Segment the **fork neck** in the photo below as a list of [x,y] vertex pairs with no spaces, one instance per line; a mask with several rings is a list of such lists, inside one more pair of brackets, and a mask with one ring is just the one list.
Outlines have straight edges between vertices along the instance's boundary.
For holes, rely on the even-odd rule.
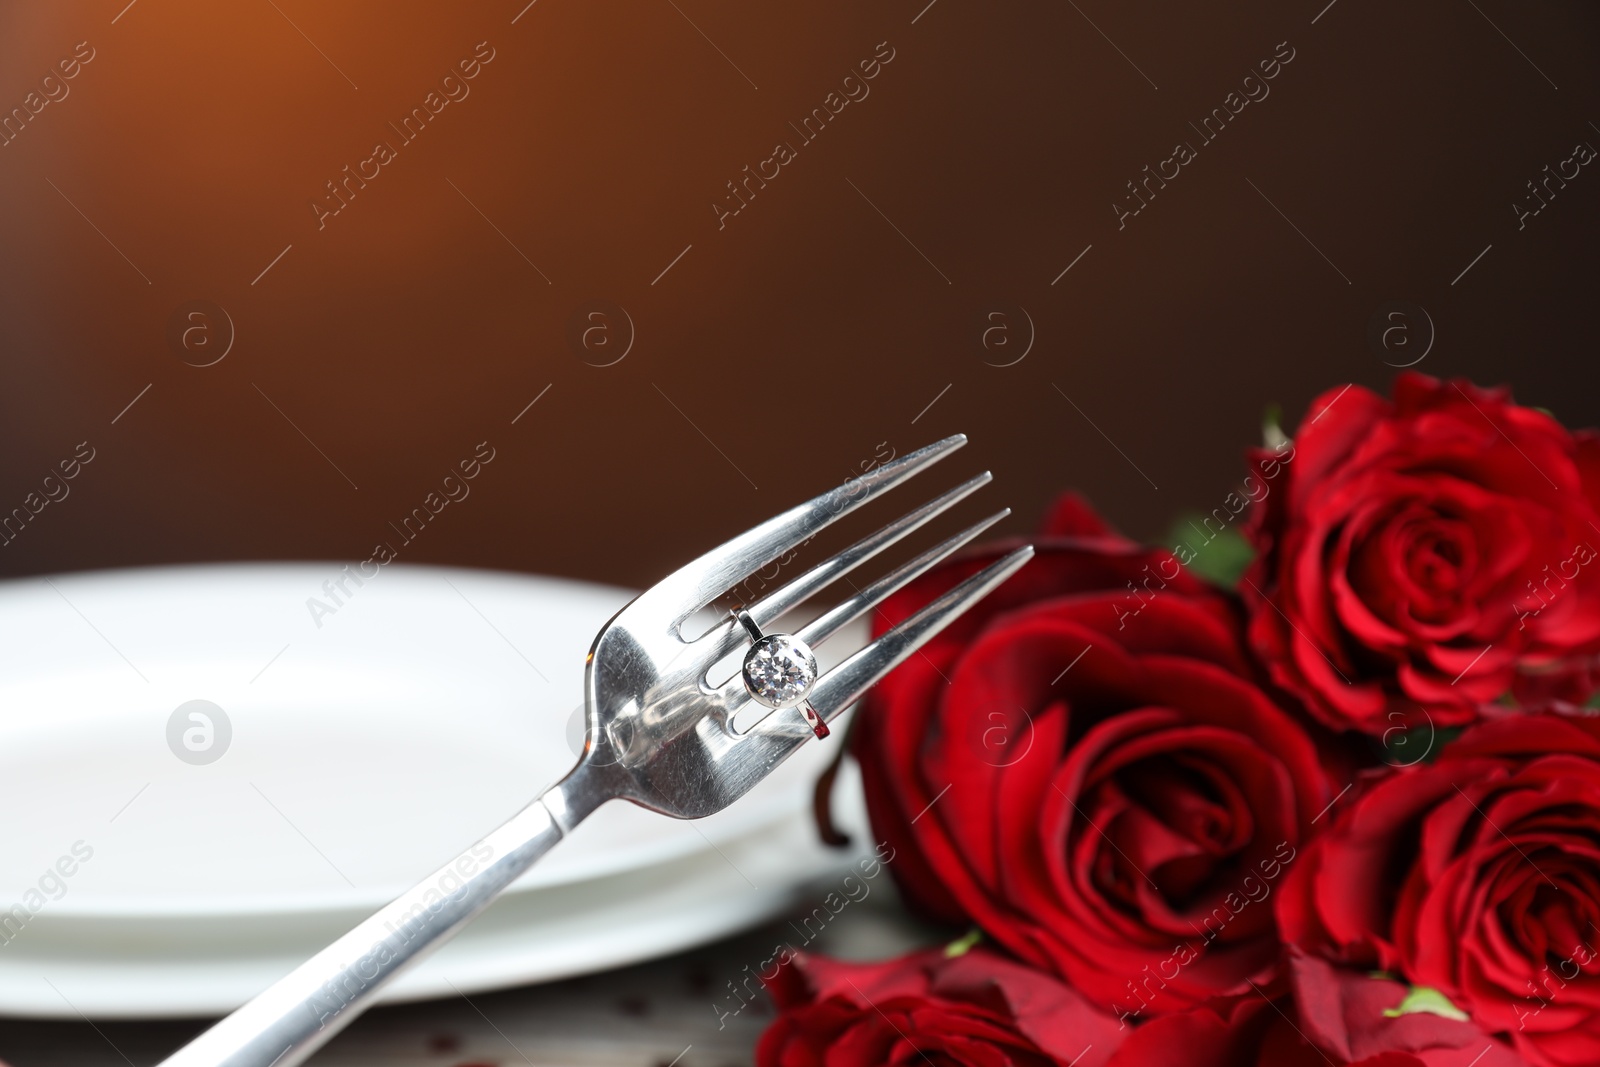
[[544,792],[539,798],[564,836],[604,802],[618,795],[616,787],[607,783],[601,769],[587,759],[582,759],[567,775]]

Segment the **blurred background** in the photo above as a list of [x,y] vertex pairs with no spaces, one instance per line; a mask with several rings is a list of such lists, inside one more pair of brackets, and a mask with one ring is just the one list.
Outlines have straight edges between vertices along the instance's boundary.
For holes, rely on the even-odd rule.
[[[1574,426],[1597,421],[1591,318],[1600,181],[1573,153],[1600,140],[1593,4],[1239,2],[1223,10],[1179,5],[975,5],[954,0],[808,4],[503,2],[498,4],[98,1],[7,5],[1,17],[0,264],[0,512],[10,513],[85,442],[93,462],[0,550],[4,575],[203,560],[366,559],[386,539],[403,560],[504,568],[643,586],[685,557],[880,458],[960,430],[974,441],[963,463],[993,467],[1021,533],[1061,487],[1079,486],[1130,533],[1157,537],[1175,512],[1219,505],[1271,401],[1293,422],[1320,390],[1352,380],[1384,389],[1399,367],[1501,383]],[[495,460],[409,544],[391,531],[485,441]]]

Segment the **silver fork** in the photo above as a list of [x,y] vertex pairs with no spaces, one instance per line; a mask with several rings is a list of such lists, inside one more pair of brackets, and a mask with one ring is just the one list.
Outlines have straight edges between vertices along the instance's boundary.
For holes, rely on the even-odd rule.
[[[669,575],[624,607],[595,637],[586,670],[587,740],[575,769],[502,826],[162,1062],[165,1067],[289,1067],[301,1063],[364,1010],[387,981],[451,937],[603,802],[620,797],[678,819],[703,818],[733,803],[814,734],[798,707],[773,710],[751,726],[737,727],[734,718],[752,702],[739,675],[716,686],[707,671],[751,640],[744,623],[731,616],[694,638],[681,632],[687,619],[848,512],[919,473],[966,443],[959,434],[901,457],[751,529]],[[1033,551],[1026,545],[966,579],[820,677],[808,692],[811,708],[823,722],[836,716],[921,645],[1026,563]],[[989,482],[987,471],[883,527],[743,609],[762,631],[836,580]],[[794,636],[813,648],[1009,513],[1005,509],[880,577],[801,628]]]

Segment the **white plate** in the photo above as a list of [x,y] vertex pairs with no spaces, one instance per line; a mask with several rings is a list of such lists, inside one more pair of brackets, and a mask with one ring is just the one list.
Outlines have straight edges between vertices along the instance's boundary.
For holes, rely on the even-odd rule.
[[[838,814],[859,847],[837,852],[821,846],[808,814],[797,814],[723,844],[710,855],[690,855],[644,870],[504,896],[451,942],[386,988],[379,1000],[393,1002],[470,993],[603,970],[667,954],[738,932],[786,912],[804,911],[791,942],[800,948],[845,907],[887,887],[887,868],[858,865],[870,849],[858,778],[847,763],[836,794]],[[208,917],[145,919],[134,936],[126,924],[56,921],[48,913],[0,953],[0,1007],[9,1015],[45,1017],[148,1018],[221,1014],[238,1006],[365,916],[356,912],[303,913],[294,924],[273,924]]]
[[[181,924],[250,925],[254,935],[301,955],[295,930],[343,930],[504,820],[572,764],[585,655],[596,631],[633,595],[624,590],[547,578],[392,564],[358,587],[335,565],[273,564],[142,569],[0,583],[0,810],[10,812],[0,863],[0,1010],[46,1012],[10,982],[11,960],[107,956],[155,961],[160,940]],[[694,825],[663,818],[626,804],[606,805],[512,890],[543,900],[529,913],[552,919],[618,890],[599,883],[678,863],[685,871],[724,864],[715,853],[805,811],[811,784],[834,747],[808,745],[738,804]],[[180,704],[205,700],[221,708],[207,755],[222,748],[223,716],[232,734],[220,759],[199,765],[180,738],[169,744],[169,723]],[[207,1008],[153,991],[125,1013],[215,1009],[232,1001],[219,992]],[[549,955],[508,968],[524,977],[571,972]],[[221,975],[235,964],[219,932],[211,963]],[[846,637],[822,650],[825,668],[860,642]],[[766,888],[781,892],[810,873],[796,865]],[[241,974],[267,974],[271,966],[240,958]],[[124,1014],[109,995],[94,1002],[96,1013]],[[29,921],[4,926],[4,911],[21,906]],[[133,1006],[144,996],[124,983],[122,1000]],[[65,956],[39,955],[49,944],[71,948]],[[311,599],[334,609],[313,619]]]

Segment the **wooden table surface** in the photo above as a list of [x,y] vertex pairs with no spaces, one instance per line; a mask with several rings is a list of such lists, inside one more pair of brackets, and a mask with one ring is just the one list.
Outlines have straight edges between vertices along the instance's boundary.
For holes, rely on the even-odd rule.
[[[586,1067],[736,1067],[750,1063],[755,1043],[773,1015],[764,997],[737,1012],[728,986],[772,956],[778,945],[801,943],[785,918],[749,933],[646,964],[564,981],[466,997],[381,1008],[368,1013],[308,1062],[315,1067]],[[157,1063],[205,1025],[202,1021],[121,1022],[0,1020],[0,1057],[13,1067],[143,1067]],[[857,959],[880,958],[940,940],[942,935],[906,918],[886,881],[881,890],[841,911],[806,949]]]

